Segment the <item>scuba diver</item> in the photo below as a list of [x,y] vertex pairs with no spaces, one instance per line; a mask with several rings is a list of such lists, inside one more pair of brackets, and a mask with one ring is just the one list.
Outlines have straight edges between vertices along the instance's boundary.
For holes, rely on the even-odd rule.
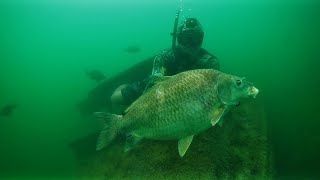
[[[156,76],[171,76],[187,70],[212,68],[218,70],[220,69],[220,64],[216,57],[201,47],[204,37],[204,33],[201,25],[199,21],[195,18],[186,18],[182,24],[177,28],[177,24],[179,16],[179,12],[178,11],[175,21],[174,30],[172,34],[173,38],[172,43],[172,47],[163,51],[159,54],[155,56],[153,64],[152,74],[147,78],[141,81],[137,81],[129,84],[124,84],[118,87],[114,92],[111,97],[111,101],[113,105],[129,105],[135,100],[147,89],[151,87],[153,83],[152,80]],[[179,43],[176,46],[176,40]]]
[[[77,104],[77,107],[83,117],[91,117],[95,111],[102,111],[114,114],[123,114],[125,109],[148,89],[152,86],[157,78],[154,77],[174,75],[181,72],[194,69],[211,68],[219,70],[219,62],[216,57],[201,47],[204,37],[204,33],[200,22],[195,18],[186,18],[178,27],[179,15],[180,11],[178,11],[176,15],[172,34],[172,43],[171,47],[162,51],[162,52],[144,60],[134,65],[115,76],[102,80],[97,86],[90,91],[85,99]],[[84,141],[96,143],[96,139],[100,132],[97,132],[83,139],[74,142],[75,145],[80,145],[79,147],[73,146],[76,150],[83,153],[82,149],[88,147],[85,145],[81,145]],[[95,152],[94,147],[91,152]]]

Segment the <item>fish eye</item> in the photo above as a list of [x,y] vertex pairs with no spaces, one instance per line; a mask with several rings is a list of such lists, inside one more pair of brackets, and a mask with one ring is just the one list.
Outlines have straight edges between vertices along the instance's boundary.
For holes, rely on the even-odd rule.
[[236,80],[236,85],[239,86],[243,83],[242,82],[241,80]]

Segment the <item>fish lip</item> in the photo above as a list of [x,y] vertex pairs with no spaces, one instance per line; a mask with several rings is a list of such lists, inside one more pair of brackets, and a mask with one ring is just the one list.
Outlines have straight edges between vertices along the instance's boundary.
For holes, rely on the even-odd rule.
[[252,96],[253,98],[257,98],[256,97],[259,92],[259,90],[257,88],[253,87],[252,86],[249,90],[249,96]]

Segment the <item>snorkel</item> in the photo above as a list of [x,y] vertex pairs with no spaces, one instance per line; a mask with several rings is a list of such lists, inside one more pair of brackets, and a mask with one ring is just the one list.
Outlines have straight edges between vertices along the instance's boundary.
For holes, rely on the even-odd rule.
[[177,27],[179,19],[180,13],[181,10],[178,10],[175,16],[175,18],[173,32],[171,33],[172,37],[172,49],[173,51],[176,47],[177,31]]

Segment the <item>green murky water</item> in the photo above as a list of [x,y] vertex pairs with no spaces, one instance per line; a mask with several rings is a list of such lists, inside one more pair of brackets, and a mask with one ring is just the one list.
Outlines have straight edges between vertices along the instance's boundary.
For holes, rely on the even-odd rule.
[[[229,0],[225,1],[193,0],[171,1],[167,0],[159,1],[126,0],[112,1],[87,0],[45,1],[34,0],[20,1],[0,1],[0,106],[16,102],[19,106],[10,117],[0,117],[0,177],[23,178],[43,177],[50,178],[76,178],[79,173],[79,160],[68,144],[97,131],[99,124],[91,119],[82,119],[75,106],[96,84],[85,76],[86,69],[99,69],[108,77],[113,76],[127,68],[171,46],[171,35],[175,12],[183,5],[182,17],[197,17],[205,30],[205,35],[203,47],[218,57],[221,64],[221,70],[233,74],[246,77],[260,89],[260,94],[256,100],[264,109],[268,141],[270,143],[273,160],[272,166],[276,177],[286,178],[295,177],[316,177],[319,173],[318,168],[320,141],[319,104],[319,68],[320,26],[320,3],[312,0],[278,1]],[[82,172],[83,178],[96,178],[106,177],[104,170],[90,170],[90,166],[86,166],[87,172]],[[129,46],[140,46],[141,52],[129,53],[123,50]],[[171,167],[175,169],[175,161],[171,161]],[[166,174],[165,168],[160,168],[162,174]],[[117,173],[128,174],[118,169]],[[148,142],[156,147],[158,143]],[[103,162],[94,162],[97,166]],[[194,163],[187,160],[183,163]],[[174,150],[173,155],[178,155]]]

